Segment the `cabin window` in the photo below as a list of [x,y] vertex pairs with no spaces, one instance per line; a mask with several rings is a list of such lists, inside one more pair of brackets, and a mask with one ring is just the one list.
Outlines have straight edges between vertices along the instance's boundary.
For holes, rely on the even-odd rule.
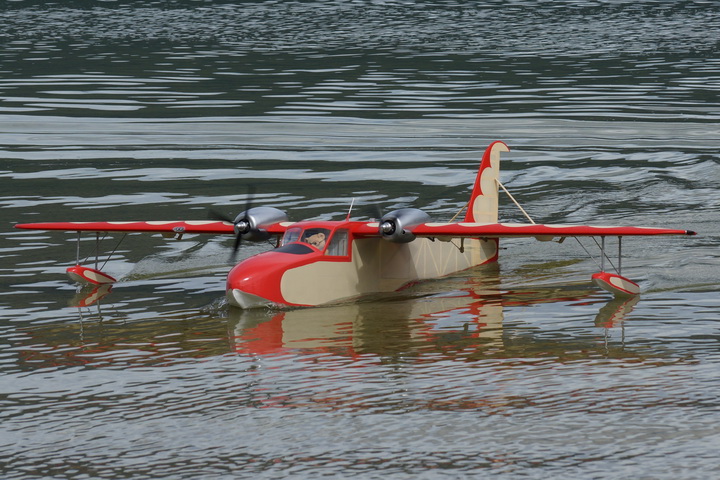
[[316,248],[321,251],[325,249],[326,245],[327,239],[330,233],[330,229],[320,228],[308,228],[303,232],[302,237],[302,242],[306,243]]
[[286,231],[283,237],[282,241],[282,245],[286,245],[293,242],[297,242],[303,229],[295,227],[296,228],[291,228]]
[[339,256],[344,256],[348,255],[348,229],[338,229],[333,235],[327,248],[326,255]]

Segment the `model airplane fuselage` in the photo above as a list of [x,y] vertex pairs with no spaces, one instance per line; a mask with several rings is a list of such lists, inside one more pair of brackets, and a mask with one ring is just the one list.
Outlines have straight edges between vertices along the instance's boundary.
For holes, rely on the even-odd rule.
[[[17,228],[46,230],[162,233],[167,235],[200,234],[235,234],[235,249],[244,241],[255,241],[278,237],[277,248],[248,258],[235,265],[228,274],[226,292],[229,303],[242,308],[266,306],[312,306],[331,303],[373,293],[396,291],[418,281],[441,277],[498,259],[499,239],[505,237],[534,237],[539,240],[589,236],[602,238],[604,259],[604,238],[610,236],[693,235],[692,231],[660,228],[521,224],[498,223],[499,166],[500,153],[510,151],[503,142],[494,142],[485,150],[467,207],[467,211],[462,222],[434,223],[420,209],[406,208],[387,213],[378,221],[350,221],[350,215],[343,221],[315,221],[289,222],[284,212],[271,207],[248,208],[231,221],[123,222],[60,222],[15,225]],[[604,272],[592,276],[595,283],[616,294],[634,295],[640,291],[636,284],[616,273]],[[113,278],[96,269],[78,265],[67,270],[73,280],[95,284],[111,282]]]
[[[371,293],[395,291],[417,281],[444,276],[497,258],[497,239],[457,239],[453,241],[436,241],[426,238],[418,238],[408,243],[394,243],[372,235],[379,229],[379,223],[345,221],[337,222],[310,222],[293,223],[284,235],[280,247],[249,258],[241,262],[230,271],[227,282],[227,295],[231,304],[245,308],[261,305],[317,305]],[[319,248],[303,240],[319,233],[327,238],[327,243]]]

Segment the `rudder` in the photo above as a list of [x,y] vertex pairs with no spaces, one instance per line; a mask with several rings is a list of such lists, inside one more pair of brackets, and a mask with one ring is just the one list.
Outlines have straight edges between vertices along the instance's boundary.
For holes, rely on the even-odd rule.
[[483,155],[474,186],[472,192],[464,222],[487,223],[497,223],[498,219],[498,197],[499,187],[497,181],[499,178],[499,173],[500,153],[510,151],[509,147],[502,141],[495,141],[487,147]]

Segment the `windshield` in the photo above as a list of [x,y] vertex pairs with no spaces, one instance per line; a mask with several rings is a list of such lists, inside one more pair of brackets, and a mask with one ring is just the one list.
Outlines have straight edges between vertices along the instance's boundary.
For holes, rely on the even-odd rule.
[[281,246],[274,250],[274,252],[279,252],[292,254],[297,255],[302,255],[311,253],[315,251],[309,246],[304,244],[298,243],[291,243],[286,245]]
[[296,227],[287,230],[284,235],[282,241],[283,246],[293,242],[297,242],[303,229]]
[[321,251],[325,249],[327,240],[330,235],[330,229],[324,228],[308,228],[304,230],[299,227],[295,227],[287,230],[284,235],[281,244],[284,246],[296,242],[301,242],[312,246]]
[[294,227],[287,229],[281,241],[281,245],[276,251],[297,254],[304,254],[319,250],[325,253],[324,255],[332,257],[345,257],[350,255],[350,236],[348,228],[338,228],[334,230],[330,228],[312,227],[304,229],[300,227]]

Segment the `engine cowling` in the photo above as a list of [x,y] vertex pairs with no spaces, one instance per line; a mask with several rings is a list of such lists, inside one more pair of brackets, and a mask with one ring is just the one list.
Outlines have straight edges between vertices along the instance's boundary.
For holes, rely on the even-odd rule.
[[235,234],[242,237],[243,240],[254,241],[261,241],[269,238],[271,235],[262,229],[263,226],[288,221],[288,215],[283,211],[273,207],[262,207],[254,207],[242,212],[235,218],[234,223]]
[[388,213],[383,216],[379,223],[379,234],[386,240],[398,243],[407,243],[412,241],[417,237],[408,230],[415,226],[428,222],[430,219],[429,215],[421,210],[414,208],[403,208]]

